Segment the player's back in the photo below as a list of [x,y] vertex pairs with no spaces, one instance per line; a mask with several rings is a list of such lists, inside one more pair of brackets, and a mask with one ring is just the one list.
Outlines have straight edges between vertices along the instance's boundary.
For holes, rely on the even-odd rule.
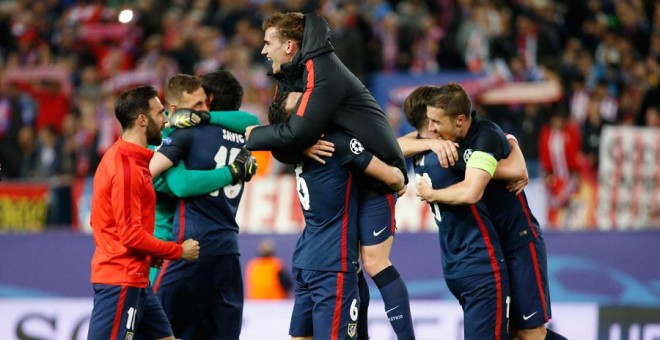
[[506,188],[506,182],[495,180],[487,186],[483,199],[486,203],[491,213],[492,218],[496,225],[503,227],[500,232],[503,248],[507,250],[515,249],[527,245],[532,239],[541,237],[541,230],[538,222],[530,208],[524,191],[517,195]]
[[294,252],[293,263],[294,268],[324,271],[355,271],[357,267],[358,248],[357,223],[357,191],[352,171],[363,171],[371,159],[357,140],[341,132],[330,132],[323,138],[335,144],[335,151],[332,157],[326,158],[326,164],[321,164],[309,158],[304,159],[296,165],[297,188],[305,221],[305,227]]
[[[243,190],[243,181],[237,183],[204,195],[181,199],[175,213],[173,228],[173,236],[176,241],[182,241],[188,238],[193,238],[200,241],[201,255],[238,254],[237,240],[238,226],[235,217]],[[164,140],[163,146],[158,150],[174,162],[184,161],[187,169],[196,170],[209,170],[222,167],[231,163],[244,145],[245,141],[244,136],[215,125],[205,125],[192,128],[177,130]]]
[[[476,204],[468,205],[454,205],[435,203],[430,204],[432,213],[438,227],[442,254],[443,271],[446,278],[453,279],[473,275],[493,272],[504,266],[503,254],[495,227],[492,223],[485,203],[480,201]],[[414,169],[418,180],[428,180],[434,189],[444,188],[462,181],[463,177],[455,171],[440,167],[437,155],[430,151],[426,153],[417,155],[414,161]]]
[[[517,248],[526,244],[539,234],[538,223],[531,212],[525,194],[516,195],[506,189],[506,181],[491,179],[484,192],[483,200],[487,205],[493,221],[497,228],[503,249],[508,250]],[[499,126],[491,121],[479,118],[473,113],[473,122],[465,139],[461,142],[461,146],[468,149],[467,153],[463,152],[459,155],[459,163],[457,167],[463,171],[472,152],[477,151],[483,151],[489,153],[498,161],[508,157],[510,153],[510,148],[508,140]]]

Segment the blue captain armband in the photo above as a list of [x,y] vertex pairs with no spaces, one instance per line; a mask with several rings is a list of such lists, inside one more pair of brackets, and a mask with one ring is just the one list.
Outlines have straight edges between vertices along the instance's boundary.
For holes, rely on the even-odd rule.
[[485,152],[481,151],[474,151],[467,162],[467,167],[469,167],[481,169],[489,173],[491,177],[493,176],[497,165],[497,160],[491,155]]

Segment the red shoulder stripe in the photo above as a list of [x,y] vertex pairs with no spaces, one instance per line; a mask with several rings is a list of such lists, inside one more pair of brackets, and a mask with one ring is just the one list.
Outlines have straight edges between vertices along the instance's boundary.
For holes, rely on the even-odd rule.
[[297,115],[302,117],[304,115],[308,102],[310,96],[313,89],[314,89],[315,75],[313,62],[311,59],[306,62],[306,68],[308,73],[307,77],[307,81],[306,88],[304,93],[300,104],[296,113]]

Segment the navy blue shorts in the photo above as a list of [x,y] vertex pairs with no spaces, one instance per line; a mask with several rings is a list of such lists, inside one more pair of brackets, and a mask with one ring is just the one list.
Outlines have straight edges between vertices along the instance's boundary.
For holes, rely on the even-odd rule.
[[151,288],[141,288],[125,286],[94,284],[94,301],[87,339],[120,339],[120,340],[137,338],[144,339],[157,339],[172,336],[173,332],[162,308]]
[[238,255],[217,255],[203,258],[193,262],[177,261],[165,261],[153,286],[155,291],[172,326],[176,338],[225,339],[238,339],[241,331],[244,298],[242,274]]
[[355,339],[357,335],[357,323],[360,305],[356,273],[350,272],[325,272],[293,268],[293,273],[295,281],[295,300],[290,324],[289,335],[297,337],[305,337],[312,336],[316,339]]
[[454,279],[445,279],[448,287],[452,293],[458,300],[464,312],[464,339],[468,340],[473,339],[477,340],[486,339],[508,339],[508,329],[509,293],[509,284],[506,270],[501,270],[497,273],[480,274]]
[[358,227],[360,244],[363,246],[368,246],[380,244],[395,234],[396,229],[395,212],[395,205],[397,198],[396,194],[385,194],[359,203],[359,216]]
[[511,325],[516,329],[526,329],[540,326],[548,322],[551,318],[551,310],[547,271],[547,256],[544,241],[540,238],[532,241],[526,246],[509,251],[506,255],[509,268],[510,283],[512,295],[511,316]]

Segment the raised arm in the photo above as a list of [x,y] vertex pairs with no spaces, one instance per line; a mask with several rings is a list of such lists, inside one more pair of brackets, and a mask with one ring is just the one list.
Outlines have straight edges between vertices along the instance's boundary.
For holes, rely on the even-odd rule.
[[493,178],[508,181],[519,181],[527,178],[527,170],[524,157],[515,137],[510,138],[507,136],[508,141],[511,148],[511,152],[508,157],[498,161],[496,169]]
[[437,154],[441,165],[444,168],[455,165],[456,160],[458,160],[457,143],[441,139],[423,138],[417,138],[417,132],[412,132],[404,136],[398,138],[397,141],[402,151],[405,159],[430,150]]
[[245,133],[246,127],[260,124],[258,117],[254,115],[247,112],[241,111],[210,111],[210,123],[212,124],[221,126],[231,131],[243,134]]
[[178,128],[189,128],[197,125],[212,124],[223,127],[233,132],[244,134],[248,126],[259,125],[259,121],[256,116],[244,111],[214,111],[210,112],[202,111],[196,111],[191,109],[183,108],[175,111],[169,116],[169,121],[172,126]]

